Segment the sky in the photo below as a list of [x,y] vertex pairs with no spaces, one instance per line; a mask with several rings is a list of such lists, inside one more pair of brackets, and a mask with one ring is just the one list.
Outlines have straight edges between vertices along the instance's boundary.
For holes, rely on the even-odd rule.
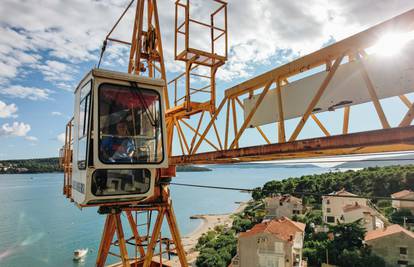
[[[83,75],[97,64],[101,45],[104,38],[129,1],[119,0],[41,0],[37,1],[19,0],[2,0],[0,11],[0,159],[10,159],[48,157],[56,156],[63,143],[65,126],[73,111],[73,91]],[[298,1],[272,0],[228,0],[229,58],[227,62],[217,73],[218,97],[222,96],[225,89],[303,55],[307,54],[413,8],[414,2],[410,0],[320,0]],[[173,60],[174,8],[174,0],[159,0],[158,5],[167,75],[167,79],[171,79],[183,70],[183,66]],[[111,46],[106,53],[102,67],[125,71],[128,58],[128,47]],[[128,39],[132,28],[132,16],[128,15],[119,26],[114,36]],[[203,7],[208,6],[208,0],[192,0],[192,12],[196,15],[203,15]],[[204,38],[194,38],[195,45],[203,43]],[[256,144],[260,141],[254,138],[247,141],[246,144]]]

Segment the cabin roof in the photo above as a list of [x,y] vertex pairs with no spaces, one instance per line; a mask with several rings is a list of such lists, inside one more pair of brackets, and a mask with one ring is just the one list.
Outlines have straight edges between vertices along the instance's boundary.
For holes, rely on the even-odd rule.
[[134,81],[140,84],[156,86],[162,87],[165,86],[165,81],[161,79],[150,78],[139,75],[132,74],[121,72],[109,70],[101,69],[94,68],[89,71],[81,80],[78,85],[75,91],[75,93],[76,93],[84,82],[89,79],[90,76],[111,79],[122,81]]

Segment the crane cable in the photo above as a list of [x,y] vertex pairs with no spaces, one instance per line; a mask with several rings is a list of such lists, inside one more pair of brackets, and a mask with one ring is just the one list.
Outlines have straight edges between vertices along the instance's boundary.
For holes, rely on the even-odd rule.
[[126,13],[131,6],[134,2],[136,0],[131,0],[130,2],[123,12],[114,25],[106,36],[103,42],[103,45],[102,45],[99,59],[97,67],[99,69],[103,55],[106,49],[107,43],[108,40],[110,36]]

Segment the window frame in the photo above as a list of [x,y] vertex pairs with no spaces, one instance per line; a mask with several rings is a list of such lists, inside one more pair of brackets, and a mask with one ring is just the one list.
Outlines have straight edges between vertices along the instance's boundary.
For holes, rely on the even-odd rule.
[[[92,104],[93,84],[93,79],[89,79],[80,89],[79,96],[79,112],[78,131],[77,133],[78,137],[77,144],[78,142],[77,153],[77,160],[76,164],[79,170],[85,170],[88,166],[88,159],[90,138],[90,133],[89,129],[91,124],[91,113],[92,109],[91,108]],[[84,154],[85,152],[84,163],[83,167],[79,164],[82,162],[78,159],[81,152],[79,144],[85,137],[86,139],[86,144]],[[83,123],[82,136],[80,136],[80,129],[79,129],[81,118],[81,107],[82,101],[85,101],[85,113],[83,117]],[[89,85],[89,92],[82,96],[83,89]]]
[[[335,216],[326,216],[326,222],[329,223],[335,223]],[[333,221],[329,221],[328,217],[329,218],[333,218]]]
[[101,127],[100,121],[101,107],[100,103],[101,97],[100,91],[102,87],[108,85],[121,87],[128,88],[133,88],[132,84],[128,85],[108,82],[101,82],[97,88],[97,97],[96,97],[98,105],[97,112],[96,117],[97,115],[97,130],[96,128],[97,135],[96,135],[98,147],[97,146],[98,158],[101,164],[112,166],[117,165],[158,165],[163,163],[165,159],[166,152],[164,148],[164,121],[162,117],[163,115],[162,99],[161,95],[157,90],[146,87],[141,87],[138,82],[136,88],[146,91],[154,92],[158,97],[159,101],[158,102],[158,107],[160,115],[159,120],[160,123],[159,128],[161,133],[160,138],[161,146],[162,150],[162,154],[159,161],[155,162],[108,162],[103,160],[100,153],[101,141],[99,134]]
[[[402,255],[408,255],[408,247],[399,247],[399,254]],[[402,249],[405,250],[405,253],[402,253]]]
[[[151,189],[151,183],[152,173],[149,169],[145,168],[139,169],[121,169],[113,168],[111,169],[100,169],[94,170],[91,176],[91,184],[90,191],[93,196],[101,198],[109,197],[128,196],[141,195],[145,195],[149,193]],[[147,191],[141,193],[127,194],[129,193],[121,194],[116,194],[100,195],[96,195],[92,190],[93,179],[97,171],[122,171],[124,170],[128,170],[133,172],[143,170],[148,173],[149,173],[149,176],[150,182],[149,182]]]

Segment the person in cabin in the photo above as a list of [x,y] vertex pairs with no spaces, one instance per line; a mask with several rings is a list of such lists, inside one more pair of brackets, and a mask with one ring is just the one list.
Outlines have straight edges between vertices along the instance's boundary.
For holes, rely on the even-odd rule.
[[104,155],[104,159],[108,159],[108,161],[113,162],[132,162],[135,151],[135,146],[133,141],[130,136],[127,124],[125,121],[121,121],[116,124],[116,135],[109,136],[103,139],[101,144],[102,148],[102,151]]

